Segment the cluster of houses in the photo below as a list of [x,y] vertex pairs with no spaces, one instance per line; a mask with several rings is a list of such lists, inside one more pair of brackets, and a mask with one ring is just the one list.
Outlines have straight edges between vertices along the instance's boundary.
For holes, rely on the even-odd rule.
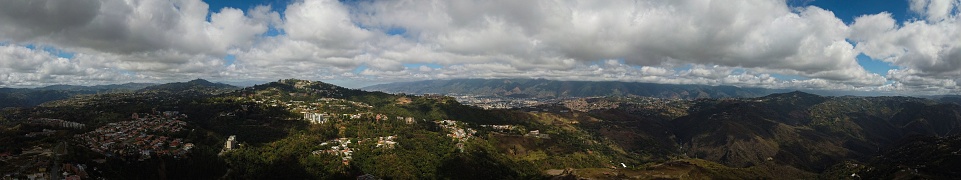
[[339,117],[334,114],[323,113],[319,113],[302,111],[301,113],[304,114],[303,119],[306,121],[310,122],[312,124],[322,124],[327,122],[331,119],[335,117],[337,117],[341,119],[360,119],[365,117],[369,117],[370,116],[365,116],[365,113],[347,114],[340,114]]
[[341,157],[342,162],[345,166],[349,164],[352,158],[353,150],[348,146],[353,142],[348,138],[340,138],[319,144],[322,146],[333,144],[328,150],[316,150],[311,153],[315,155],[319,155],[323,153],[330,154]]
[[393,141],[396,139],[396,136],[395,136],[391,135],[393,136],[382,137],[378,137],[376,147],[381,148],[381,147],[389,149],[393,149],[397,143],[397,142]]
[[471,138],[477,131],[470,128],[462,128],[458,121],[450,120],[440,120],[434,122],[443,129],[448,132],[447,136],[452,138],[455,142],[459,142],[455,145],[462,153],[464,149],[464,143]]
[[329,109],[337,109],[341,110],[354,109],[366,109],[373,108],[373,106],[360,102],[350,101],[342,99],[330,98],[321,98],[314,102],[296,101],[286,101],[269,98],[265,99],[253,98],[253,102],[260,104],[268,105],[274,107],[286,107],[292,109],[307,111],[314,111],[321,107]]
[[[331,119],[337,116],[330,114],[326,113],[322,113],[310,112],[303,111],[300,113],[304,114],[303,119],[308,122],[312,124],[322,124],[327,123]],[[373,118],[376,122],[391,120],[390,116],[380,114],[370,115],[373,113],[359,113],[355,114],[341,114],[339,118],[345,119],[349,119],[353,120],[365,118]],[[402,121],[408,124],[414,124],[416,120],[412,117],[397,116],[393,119],[397,120]]]
[[[318,98],[315,102],[295,101],[286,101],[274,99],[261,99],[255,98],[251,99],[256,103],[276,107],[285,107],[294,112],[299,112],[303,115],[302,119],[311,123],[312,124],[322,124],[327,122],[332,119],[360,119],[374,116],[369,113],[369,109],[374,107],[364,103],[351,101],[342,99],[330,98]],[[321,108],[328,110],[332,112],[321,112]]]
[[381,121],[394,120],[402,121],[408,124],[412,124],[416,123],[415,118],[411,117],[398,116],[394,117],[382,114],[374,114],[369,111],[373,106],[360,102],[351,101],[343,99],[331,98],[320,98],[313,102],[297,101],[286,101],[268,98],[266,99],[252,98],[253,102],[270,106],[279,107],[285,107],[294,112],[298,112],[303,114],[302,119],[312,124],[323,124],[333,120],[353,120],[370,118],[379,122]]
[[25,122],[28,124],[39,125],[43,125],[57,127],[66,128],[81,129],[85,127],[85,125],[81,123],[74,122],[62,120],[61,119],[43,118],[30,118]]
[[[328,154],[334,155],[340,157],[344,165],[348,165],[352,159],[352,154],[356,148],[352,148],[350,144],[354,142],[349,138],[339,138],[324,142],[319,145],[324,146],[332,145],[329,149],[316,150],[312,152],[313,155]],[[397,142],[395,141],[397,137],[393,135],[390,136],[373,138],[355,139],[358,144],[367,141],[372,141],[376,140],[375,148],[381,148],[392,149],[396,146]]]
[[448,94],[459,102],[463,104],[478,107],[484,109],[507,109],[529,107],[545,104],[549,102],[554,101],[554,99],[530,98],[519,98],[499,96],[495,97],[491,96],[463,95]]
[[154,155],[160,155],[178,157],[182,157],[195,146],[191,143],[186,143],[180,138],[172,138],[161,135],[153,135],[154,132],[167,133],[179,132],[186,126],[186,122],[174,119],[167,118],[168,113],[161,116],[150,115],[143,118],[135,114],[136,120],[110,123],[95,130],[75,136],[93,151],[109,156],[132,157],[139,156],[141,160],[147,159]]
[[[395,120],[403,121],[408,124],[414,124],[415,122],[414,118],[412,117],[395,116]],[[385,121],[392,119],[389,116],[381,114],[376,114],[375,116],[375,120],[379,122],[382,120]]]

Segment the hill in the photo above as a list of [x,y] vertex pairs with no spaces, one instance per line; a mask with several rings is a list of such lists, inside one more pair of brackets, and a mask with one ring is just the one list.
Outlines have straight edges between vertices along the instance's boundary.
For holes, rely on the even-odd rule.
[[[616,96],[567,99],[519,109],[486,110],[461,104],[450,96],[390,94],[351,89],[316,81],[286,79],[234,90],[201,80],[160,85],[138,93],[112,93],[78,96],[30,108],[0,110],[0,153],[13,152],[14,159],[35,158],[36,153],[15,154],[35,147],[50,148],[64,140],[102,132],[104,126],[137,125],[178,120],[184,132],[156,134],[193,144],[187,156],[170,156],[142,151],[146,146],[125,146],[119,149],[85,145],[85,141],[67,141],[72,153],[63,161],[99,169],[90,176],[120,179],[140,179],[165,176],[176,180],[191,177],[239,179],[348,179],[362,176],[389,179],[470,179],[483,178],[506,179],[583,178],[651,179],[655,178],[788,179],[837,179],[855,174],[864,177],[887,179],[902,177],[938,178],[956,176],[958,171],[935,164],[957,164],[958,137],[961,133],[961,105],[923,98],[887,97],[823,96],[797,91],[747,98],[728,98],[668,99],[634,96]],[[41,117],[85,124],[88,128],[72,129],[36,123]],[[0,170],[36,169],[14,164],[0,164]],[[120,156],[89,147],[109,148],[115,152],[141,152]],[[239,147],[224,148],[227,137],[234,137]],[[185,148],[178,144],[164,144],[164,148]],[[151,127],[146,133],[157,133],[164,128]],[[143,117],[167,119],[142,122]],[[139,137],[121,133],[118,137]],[[111,138],[91,139],[102,142]],[[106,163],[92,161],[105,158]]]
[[127,84],[87,86],[63,85],[56,85],[34,88],[0,88],[0,108],[7,107],[26,107],[35,106],[50,101],[65,99],[78,95],[104,93],[132,92],[155,84],[143,83],[125,83]]
[[[951,103],[941,103],[928,99],[904,97],[827,97],[796,91],[755,98],[735,99],[703,99],[692,101],[630,103],[622,100],[620,105],[605,109],[595,109],[587,112],[593,116],[605,120],[585,129],[614,140],[627,149],[679,154],[683,157],[698,158],[737,168],[758,167],[780,167],[786,173],[791,172],[795,174],[818,173],[833,169],[832,165],[846,161],[865,161],[889,148],[898,148],[898,143],[915,136],[930,137],[956,136],[961,134],[961,106]],[[687,110],[673,118],[662,114],[678,108]],[[632,145],[640,142],[645,145],[641,146]]]
[[137,91],[138,92],[155,92],[178,93],[194,93],[215,94],[232,91],[239,88],[231,85],[220,83],[215,83],[202,79],[196,79],[186,82],[179,82],[156,85],[146,87]]
[[104,93],[117,92],[123,92],[142,89],[146,87],[156,85],[152,83],[127,83],[123,84],[117,84],[103,85],[87,86],[65,85],[53,85],[34,89],[39,90],[50,90],[73,91],[95,91]]
[[456,79],[454,80],[433,80],[410,82],[400,82],[370,86],[361,89],[373,91],[380,91],[396,93],[423,94],[457,94],[487,96],[529,97],[544,98],[586,97],[609,96],[638,96],[664,98],[680,98],[684,99],[709,98],[757,97],[776,92],[786,92],[786,90],[772,90],[757,88],[742,88],[730,86],[684,85],[631,82],[605,82],[583,81],[559,81],[539,79]]
[[368,93],[363,91],[350,89],[323,82],[293,79],[285,79],[274,82],[270,82],[242,89],[234,94],[241,95],[245,94],[248,95],[267,96],[284,99],[299,98],[344,98]]

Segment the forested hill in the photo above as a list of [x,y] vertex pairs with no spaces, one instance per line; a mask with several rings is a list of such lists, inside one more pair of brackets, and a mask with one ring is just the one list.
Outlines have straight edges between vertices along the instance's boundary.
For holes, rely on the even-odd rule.
[[461,94],[493,96],[530,97],[545,98],[574,97],[621,96],[631,95],[662,98],[681,98],[685,99],[710,98],[757,97],[780,92],[785,92],[789,90],[775,90],[759,88],[743,88],[731,86],[684,85],[629,82],[562,81],[535,79],[457,79],[453,80],[433,80],[410,82],[402,82],[376,85],[363,88],[365,90],[398,93],[423,94],[427,93],[438,94]]
[[132,83],[88,86],[68,85],[56,85],[34,88],[0,88],[0,108],[11,107],[29,107],[38,105],[47,102],[67,99],[78,95],[118,93],[156,93],[158,92],[184,94],[182,93],[197,94],[216,94],[233,91],[239,88],[237,87],[221,83],[215,83],[201,79],[198,79],[186,82],[177,82],[164,84],[142,83]]
[[238,89],[238,87],[226,84],[220,83],[215,83],[202,79],[198,79],[185,82],[180,82],[170,83],[152,86],[149,86],[139,90],[138,92],[171,92],[171,93],[192,91],[208,93],[227,92]]
[[77,95],[102,93],[131,92],[156,84],[142,83],[128,83],[124,84],[88,86],[64,85],[57,85],[35,88],[0,88],[0,108],[7,107],[26,107],[38,105],[45,102],[56,100],[65,99]]

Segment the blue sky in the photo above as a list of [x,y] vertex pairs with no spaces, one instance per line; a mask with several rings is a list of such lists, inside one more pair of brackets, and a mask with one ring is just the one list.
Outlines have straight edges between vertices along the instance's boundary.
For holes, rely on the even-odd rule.
[[244,10],[248,10],[260,5],[270,5],[273,10],[278,12],[282,12],[286,6],[292,2],[291,0],[203,0],[208,4],[211,11],[218,11],[223,8],[226,7],[234,8]]
[[[916,14],[910,12],[907,1],[891,0],[817,0],[813,1],[809,1],[791,2],[799,5],[816,6],[833,12],[837,18],[841,19],[845,24],[853,24],[855,18],[860,16],[885,12],[891,13],[897,22],[903,22],[909,19],[917,18]],[[889,70],[895,68],[891,64],[860,54],[857,58],[858,63],[868,71],[880,74],[884,74]]]
[[853,23],[854,19],[859,16],[884,12],[888,12],[893,14],[895,19],[899,21],[904,21],[913,18],[917,18],[917,15],[910,12],[909,8],[908,1],[892,0],[817,0],[807,2],[803,1],[797,2],[792,2],[793,5],[804,5],[815,6],[832,11],[836,17],[848,24]]

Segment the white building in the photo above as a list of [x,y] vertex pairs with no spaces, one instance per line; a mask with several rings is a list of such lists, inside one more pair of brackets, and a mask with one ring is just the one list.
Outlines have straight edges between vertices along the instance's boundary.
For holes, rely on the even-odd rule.
[[305,112],[304,115],[304,119],[312,124],[318,124],[325,123],[326,121],[326,116],[325,114],[317,113]]
[[239,147],[239,143],[237,142],[236,137],[235,135],[230,135],[225,144],[225,150],[231,150],[236,149]]

